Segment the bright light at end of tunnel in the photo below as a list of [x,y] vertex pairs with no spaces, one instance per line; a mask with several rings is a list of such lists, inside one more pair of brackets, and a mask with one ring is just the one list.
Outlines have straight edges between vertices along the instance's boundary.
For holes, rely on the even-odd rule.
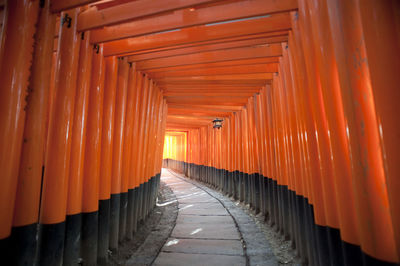
[[163,154],[163,158],[166,159],[171,159],[181,161],[186,161],[187,153],[187,132],[181,131],[167,131],[165,137]]

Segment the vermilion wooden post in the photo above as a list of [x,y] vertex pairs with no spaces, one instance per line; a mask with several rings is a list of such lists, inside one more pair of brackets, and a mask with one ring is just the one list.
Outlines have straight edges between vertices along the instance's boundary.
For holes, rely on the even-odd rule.
[[268,144],[267,135],[266,123],[265,103],[264,99],[265,87],[263,87],[258,96],[257,94],[257,106],[258,120],[259,142],[259,150],[261,153],[261,173],[262,205],[262,215],[266,221],[269,214],[270,216],[268,187],[269,183],[268,166],[268,151],[267,142]]
[[[37,230],[37,224],[39,217],[40,195],[44,158],[44,153],[46,140],[48,104],[49,104],[49,91],[52,56],[55,22],[55,15],[51,14],[49,9],[49,5],[47,2],[44,7],[40,9],[37,30],[35,34],[35,49],[33,54],[30,81],[30,88],[26,100],[27,104],[25,108],[26,112],[25,122],[21,152],[21,157],[19,165],[18,182],[14,210],[13,226],[11,238],[15,246],[9,247],[13,255],[15,264],[25,264],[29,263],[36,258],[37,244],[36,238]],[[4,49],[4,42],[0,46]],[[7,63],[7,68],[11,66]]]
[[133,204],[134,196],[132,188],[130,185],[131,183],[130,179],[131,169],[132,140],[134,123],[134,119],[135,103],[137,94],[136,85],[136,65],[131,63],[130,63],[129,67],[127,100],[126,117],[126,122],[124,133],[124,148],[123,152],[122,173],[123,178],[125,182],[124,192],[126,188],[126,193],[128,193],[127,200],[126,230],[126,235],[125,235],[128,239],[132,239],[132,234]]
[[[153,173],[154,165],[156,148],[155,143],[156,145],[157,118],[159,113],[160,105],[160,93],[159,89],[156,87],[154,88],[155,92],[155,97],[153,101],[153,108],[151,118],[149,122],[150,124],[149,147],[149,151],[147,155],[147,160],[148,162],[146,172],[146,176],[151,179],[150,180],[149,188],[150,190],[150,195],[151,197],[153,181],[153,177],[154,171]],[[152,206],[149,206],[149,211],[151,207]]]
[[284,231],[283,223],[284,223],[284,210],[282,190],[282,186],[287,186],[288,180],[288,167],[286,162],[285,145],[284,138],[285,131],[284,122],[284,118],[282,112],[283,107],[280,101],[281,99],[280,95],[282,90],[281,85],[280,78],[281,72],[274,77],[273,90],[274,104],[273,109],[274,107],[275,112],[274,116],[276,124],[276,138],[277,136],[276,147],[279,155],[279,159],[277,160],[278,170],[279,168],[277,177],[278,183],[277,191],[278,197],[277,199],[279,208],[278,224],[280,232],[283,233]]
[[261,120],[259,111],[260,103],[260,96],[261,95],[257,94],[253,96],[254,99],[253,114],[255,134],[255,140],[256,158],[255,160],[256,164],[257,178],[255,182],[258,187],[259,195],[258,200],[259,208],[259,212],[263,215],[265,210],[264,205],[264,181],[263,174],[265,158],[264,157],[264,151],[262,146],[261,131]]
[[104,94],[105,64],[103,54],[103,46],[101,43],[97,50],[93,50],[92,71],[89,98],[87,131],[83,186],[82,209],[82,242],[81,255],[83,260],[89,265],[97,265],[98,226],[99,184],[101,157],[102,124],[103,114],[103,100]]
[[[167,115],[168,109],[167,104],[165,98],[163,101],[163,119],[162,132],[162,136],[166,136],[165,135],[167,122]],[[164,137],[162,139],[163,143],[162,143],[161,147],[165,147],[163,146],[165,139],[164,141]],[[160,155],[160,165],[161,167],[162,158]]]
[[215,179],[220,178],[222,178],[222,173],[219,169],[219,165],[220,157],[219,158],[220,150],[220,143],[219,139],[221,130],[214,130],[213,128],[212,133],[213,131],[214,149],[214,153],[213,157],[214,161],[213,168],[214,166],[214,173],[211,177],[209,182],[212,184],[215,184]]
[[58,52],[56,62],[55,77],[54,98],[51,112],[47,145],[46,150],[45,170],[43,180],[42,194],[40,214],[40,229],[39,240],[41,244],[39,256],[39,265],[60,265],[62,262],[64,243],[68,185],[71,150],[72,129],[76,91],[80,36],[76,31],[78,8],[60,13],[62,18],[67,18],[64,23],[60,24],[58,48]]
[[216,167],[218,158],[217,157],[218,147],[217,136],[217,132],[210,126],[208,126],[208,129],[210,133],[211,141],[211,150],[212,148],[211,157],[211,170],[209,175],[207,181],[209,184],[212,184],[212,180],[217,174],[217,169]]
[[293,67],[297,84],[299,87],[299,93],[297,94],[301,115],[301,120],[304,121],[304,135],[305,163],[310,182],[309,186],[310,188],[309,201],[313,206],[315,225],[314,229],[319,263],[322,263],[329,258],[327,244],[325,240],[326,236],[322,226],[326,225],[325,211],[323,194],[319,192],[322,190],[321,185],[320,170],[318,164],[314,161],[318,158],[317,151],[318,153],[315,132],[315,125],[312,119],[309,100],[308,96],[302,93],[309,85],[305,69],[304,55],[302,51],[302,44],[300,38],[299,26],[297,13],[292,14],[293,35],[292,42],[290,42],[291,51],[293,54]]
[[207,161],[206,174],[203,178],[202,176],[203,181],[208,182],[209,179],[212,175],[214,171],[213,167],[214,159],[213,155],[214,153],[215,147],[213,133],[210,126],[206,126],[205,131],[206,129],[206,135],[207,143],[205,147],[207,150]]
[[226,193],[230,196],[232,195],[230,183],[229,181],[230,177],[230,172],[228,162],[230,148],[229,150],[229,134],[228,136],[229,128],[229,120],[226,118],[224,118],[223,126],[221,129],[221,159],[220,166],[224,174],[224,177],[218,181],[218,185],[221,187],[225,187]]
[[[217,141],[218,145],[217,148],[217,167],[219,174],[219,180],[217,179],[214,180],[214,184],[217,186],[219,181],[222,179],[225,179],[226,173],[225,169],[223,168],[222,161],[222,155],[224,146],[222,142],[223,129],[221,128],[219,128],[221,129],[216,131],[217,135]],[[227,190],[226,188],[226,192],[228,192]]]
[[[146,158],[147,162],[146,169],[146,175],[148,179],[148,192],[147,203],[146,216],[149,214],[153,206],[152,203],[153,194],[154,186],[154,179],[155,179],[153,170],[154,168],[154,164],[156,152],[155,147],[156,141],[157,120],[157,116],[159,112],[159,107],[160,93],[158,88],[154,86],[154,97],[152,105],[153,106],[152,111],[151,117],[149,123],[150,123],[149,138],[149,144],[148,153]],[[186,148],[186,138],[185,143],[184,148]],[[183,159],[186,161],[186,158]]]
[[80,51],[78,67],[77,82],[77,90],[75,98],[74,116],[72,124],[71,157],[69,169],[69,178],[68,185],[67,206],[66,229],[65,245],[63,259],[63,264],[70,265],[76,263],[80,257],[82,216],[82,200],[84,169],[84,165],[87,125],[90,83],[91,79],[92,57],[93,46],[89,42],[90,33],[83,34],[83,41],[81,36]]
[[[126,115],[128,102],[128,90],[129,68],[129,64],[125,58],[121,58],[122,67],[121,70],[123,72],[119,72],[118,85],[123,87],[125,92],[125,100],[124,117],[120,119],[124,119],[124,123],[121,134],[122,141],[121,143],[122,145],[120,158],[121,170],[121,181],[120,206],[119,229],[119,243],[126,237],[126,221],[127,213],[128,191],[128,175],[124,175],[124,162],[127,158],[124,156],[129,153],[129,140],[126,137],[126,132],[129,120]],[[126,148],[128,151],[124,152]]]
[[[377,2],[369,1],[358,1],[360,16],[364,34],[365,47],[368,59],[371,85],[374,97],[375,108],[379,130],[379,135],[383,149],[383,155],[385,167],[385,174],[390,210],[394,233],[395,242],[397,251],[397,256],[400,257],[400,229],[397,225],[400,224],[400,200],[399,196],[400,182],[399,176],[400,172],[400,166],[398,162],[400,145],[399,137],[400,131],[397,115],[399,112],[399,105],[397,101],[400,97],[398,88],[399,80],[398,69],[400,68],[399,39],[399,33],[394,26],[399,24],[399,15],[400,6],[398,1],[389,1]],[[396,261],[399,263],[400,258]]]
[[274,128],[273,124],[274,122],[272,110],[272,97],[271,93],[272,91],[272,87],[271,85],[266,87],[266,91],[265,95],[266,99],[266,104],[267,128],[269,137],[268,138],[269,150],[268,148],[269,154],[270,174],[269,173],[271,180],[276,180],[277,173],[276,172],[275,157],[274,140],[275,142],[274,135]]
[[290,91],[292,87],[291,78],[290,74],[291,74],[289,67],[288,69],[287,55],[287,51],[288,47],[287,43],[282,43],[282,47],[283,55],[280,60],[279,71],[280,69],[280,82],[281,84],[280,97],[283,119],[285,134],[284,132],[285,146],[284,144],[285,149],[288,180],[288,189],[294,190],[298,192],[301,196],[304,196],[303,192],[300,188],[298,191],[298,186],[296,185],[295,174],[297,169],[295,167],[295,162],[297,157],[295,156],[296,150],[296,145],[293,138],[294,132],[296,128],[294,121],[293,123],[295,117],[291,114],[289,109],[290,95],[287,91]]
[[328,10],[325,2],[317,3],[313,0],[310,4],[310,8],[312,15],[318,23],[312,23],[315,47],[324,47],[324,53],[320,49],[316,49],[317,60],[316,61],[320,76],[322,93],[325,106],[327,121],[327,125],[331,139],[333,169],[335,176],[334,180],[336,186],[340,226],[341,243],[336,243],[342,245],[344,249],[344,259],[346,263],[355,264],[361,264],[361,254],[356,255],[359,250],[356,251],[354,245],[360,245],[358,230],[357,231],[360,222],[356,215],[353,185],[351,174],[351,166],[349,150],[349,146],[346,134],[346,123],[347,119],[344,115],[336,62],[333,49],[332,36],[329,26]]
[[232,184],[233,196],[235,200],[238,200],[238,185],[239,171],[237,165],[237,146],[236,137],[237,139],[235,120],[235,114],[231,114],[229,118],[230,124],[230,131],[231,159],[231,167],[232,175],[231,180]]
[[276,177],[275,157],[274,142],[274,132],[272,108],[271,86],[266,86],[265,95],[264,94],[265,100],[266,122],[266,128],[268,135],[267,141],[268,149],[267,148],[268,155],[267,155],[269,167],[268,171],[268,175],[270,179],[268,191],[270,199],[269,206],[270,210],[269,221],[270,225],[274,225],[276,221],[277,211],[275,201],[275,197],[276,191],[275,193]]
[[248,150],[249,170],[248,175],[249,173],[248,184],[249,204],[252,209],[255,209],[255,192],[254,181],[255,177],[254,172],[254,154],[253,139],[254,135],[252,122],[252,97],[250,97],[247,102],[245,110],[246,110],[245,118],[247,121],[248,131],[247,129],[248,137]]
[[[49,91],[49,103],[47,109],[47,114],[46,133],[46,138],[45,136],[46,142],[46,146],[47,146],[49,130],[50,119],[52,113],[51,112],[54,101],[55,91],[55,79],[56,65],[58,53],[57,48],[59,47],[57,47],[53,50],[53,54],[51,68],[50,82]],[[43,160],[45,160],[45,156],[46,154],[44,152]],[[58,33],[58,28],[56,30]]]
[[227,164],[229,172],[228,180],[230,189],[231,196],[235,198],[236,198],[235,191],[235,169],[236,171],[234,164],[234,155],[233,136],[232,131],[233,133],[233,121],[231,113],[227,118],[228,124],[227,134],[228,142],[227,146],[228,144],[227,151],[228,149],[227,160]]
[[141,158],[141,164],[139,164],[140,168],[140,173],[139,175],[141,179],[143,186],[143,198],[142,205],[141,214],[142,220],[146,218],[147,209],[148,183],[148,177],[144,175],[146,175],[146,167],[148,164],[147,159],[149,143],[150,124],[151,116],[153,108],[152,104],[154,99],[154,83],[150,78],[149,83],[149,94],[147,99],[144,119],[143,136],[143,142],[144,142],[142,151],[143,151]]
[[250,180],[250,159],[249,138],[249,126],[247,116],[248,111],[245,106],[241,111],[240,113],[241,117],[242,128],[243,154],[243,163],[244,181],[244,199],[246,204],[250,204],[249,178]]
[[116,99],[116,91],[118,67],[117,57],[109,57],[105,59],[105,76],[104,87],[103,108],[103,112],[101,148],[101,158],[99,182],[99,220],[98,243],[98,263],[103,264],[107,263],[108,255],[110,228],[110,203],[112,176],[113,139],[114,135],[114,119]]
[[260,213],[262,209],[262,204],[261,199],[262,193],[260,181],[261,173],[261,154],[259,144],[259,137],[260,133],[258,131],[258,126],[257,101],[257,95],[253,95],[251,98],[252,105],[251,106],[252,131],[253,133],[253,157],[254,155],[253,162],[253,170],[255,178],[254,177],[255,197],[255,209],[257,213]]
[[137,137],[139,141],[137,165],[135,174],[137,178],[138,182],[139,189],[138,212],[138,221],[140,221],[144,218],[142,217],[143,197],[143,190],[144,186],[141,174],[143,153],[144,153],[143,149],[144,145],[144,138],[145,112],[147,105],[150,90],[148,77],[146,77],[144,73],[143,76],[143,94],[141,101],[140,116],[138,121],[139,125],[139,131]]
[[261,129],[262,125],[261,126],[262,121],[261,104],[261,97],[259,93],[254,96],[254,114],[256,134],[257,148],[258,180],[257,180],[259,188],[260,194],[259,202],[260,206],[260,211],[262,215],[265,215],[265,202],[264,171],[265,167],[264,164],[266,160],[265,159],[264,147],[262,146],[264,138],[262,137],[263,133]]
[[287,165],[285,160],[284,133],[284,124],[282,113],[280,101],[281,86],[279,74],[277,74],[274,78],[272,89],[273,101],[274,116],[275,128],[275,136],[276,138],[275,147],[278,157],[276,161],[277,169],[277,195],[278,213],[277,220],[277,224],[279,229],[282,234],[283,232],[284,209],[283,203],[282,196],[282,186],[286,186],[288,178],[287,173]]
[[6,239],[10,236],[12,224],[18,179],[18,173],[23,137],[25,118],[25,106],[24,99],[27,93],[31,62],[33,53],[32,49],[34,41],[35,27],[39,7],[38,2],[13,1],[8,3],[5,12],[6,17],[4,30],[7,37],[2,44],[2,49],[4,53],[1,57],[0,68],[1,73],[0,82],[2,85],[0,92],[0,151],[0,166],[2,170],[2,183],[0,191],[0,214],[2,218],[0,222],[0,237],[2,254],[6,260],[10,256]]
[[137,72],[135,83],[136,83],[136,91],[137,89],[134,107],[135,108],[134,113],[134,121],[132,137],[132,147],[131,152],[132,150],[131,159],[130,180],[131,184],[130,188],[132,188],[134,192],[134,203],[132,216],[133,221],[132,230],[134,234],[137,230],[138,215],[139,203],[139,188],[140,184],[139,182],[137,173],[139,165],[138,164],[139,146],[141,142],[139,138],[140,120],[139,120],[141,109],[142,100],[143,94],[143,73]]
[[244,185],[243,185],[245,174],[244,166],[243,153],[243,148],[242,133],[243,135],[242,128],[242,122],[240,118],[241,116],[241,111],[235,114],[236,118],[236,123],[235,121],[236,126],[237,142],[237,149],[238,153],[237,154],[238,168],[240,175],[239,174],[238,187],[239,199],[242,203],[244,200]]
[[188,130],[188,148],[187,146],[188,152],[188,177],[191,178],[192,176],[192,172],[194,160],[193,155],[193,147],[195,134],[195,130]]
[[161,171],[161,167],[160,163],[162,160],[162,144],[164,137],[162,133],[163,118],[164,108],[162,93],[160,93],[159,98],[158,105],[159,103],[159,111],[156,118],[157,120],[156,144],[155,159],[154,165],[152,170],[154,175],[154,185],[153,190],[154,188],[153,194],[152,209],[156,203],[156,199],[159,187],[159,183]]
[[118,249],[118,240],[122,240],[124,228],[119,227],[123,226],[123,222],[120,218],[120,211],[123,206],[125,197],[121,191],[122,185],[122,170],[124,134],[127,93],[127,78],[129,67],[126,58],[120,58],[118,62],[118,72],[116,97],[114,121],[113,155],[112,156],[112,174],[110,206],[110,239],[109,245],[110,249],[114,251]]
[[337,64],[344,111],[348,123],[346,130],[351,148],[352,172],[355,195],[355,200],[357,215],[362,222],[359,227],[361,248],[365,255],[365,260],[369,263],[379,263],[375,260],[394,262],[399,260],[394,239],[393,225],[390,210],[385,177],[385,170],[386,166],[383,155],[384,151],[382,144],[382,128],[379,123],[380,119],[377,115],[373,90],[371,84],[370,65],[365,43],[366,35],[363,30],[360,11],[360,6],[359,2],[338,1],[335,5],[327,0],[330,25],[333,36],[333,45]]
[[274,162],[276,183],[274,189],[274,196],[275,210],[276,212],[274,216],[275,220],[274,222],[276,225],[278,230],[282,233],[282,223],[281,225],[282,217],[282,208],[280,199],[281,197],[280,189],[280,185],[283,185],[285,181],[285,165],[282,165],[282,158],[284,154],[282,150],[282,135],[281,137],[282,126],[279,124],[283,121],[280,118],[280,110],[277,105],[279,89],[278,78],[278,74],[276,74],[273,79],[270,93],[271,101],[271,107],[272,111],[271,114],[273,126],[273,132],[274,140],[273,147],[275,154]]
[[204,127],[200,127],[199,132],[199,138],[200,142],[198,146],[198,148],[201,152],[200,151],[199,163],[199,167],[197,170],[196,174],[196,178],[199,179],[200,173],[201,175],[206,164],[205,161],[206,150],[204,149],[203,149],[205,141],[204,136]]
[[310,100],[316,127],[317,140],[319,152],[322,185],[323,191],[327,222],[328,244],[330,259],[333,263],[343,263],[343,256],[341,248],[335,243],[340,243],[339,221],[338,212],[333,173],[331,141],[328,128],[327,127],[326,112],[321,93],[321,82],[319,78],[320,74],[316,66],[316,62],[317,58],[313,41],[314,36],[312,35],[311,26],[314,22],[309,14],[309,6],[303,1],[299,1],[302,19],[299,20],[302,34],[303,48],[305,55],[305,59],[309,85],[310,85]]
[[289,56],[292,46],[291,40],[289,38],[289,46],[283,45],[283,52],[284,74],[286,81],[287,87],[285,91],[287,100],[287,105],[289,121],[293,144],[293,150],[294,168],[291,172],[292,176],[292,186],[294,190],[290,192],[290,202],[292,217],[292,231],[299,244],[300,233],[305,233],[307,248],[306,250],[309,263],[314,264],[318,264],[317,254],[318,250],[315,240],[314,227],[314,219],[311,205],[312,203],[307,186],[309,177],[307,173],[306,160],[307,158],[304,139],[303,127],[301,118],[303,111],[301,108],[301,97],[296,95],[299,85],[296,75],[296,69],[291,65]]
[[162,135],[163,117],[164,110],[163,97],[162,92],[160,92],[160,96],[159,103],[160,107],[159,108],[159,113],[157,116],[157,138],[156,136],[157,142],[157,148],[156,161],[154,167],[154,172],[156,175],[156,186],[158,192],[158,186],[161,173],[162,164],[161,166],[159,162],[162,162],[162,150],[163,146],[161,145],[163,141],[164,135]]
[[[285,156],[284,163],[286,169],[287,183],[286,185],[281,187],[282,196],[283,216],[285,234],[291,234],[290,222],[291,216],[291,196],[290,191],[296,191],[297,196],[301,201],[301,205],[303,205],[303,195],[301,190],[296,186],[295,163],[296,157],[294,156],[295,150],[295,146],[292,134],[295,128],[291,122],[294,118],[290,113],[288,107],[290,99],[290,95],[288,93],[292,86],[290,76],[290,71],[287,71],[287,64],[286,60],[288,46],[287,43],[282,43],[282,48],[283,56],[280,58],[278,82],[279,86],[278,97],[278,103],[280,106],[281,114],[281,118],[283,126],[283,148]],[[303,238],[306,239],[305,221],[304,212],[299,212],[297,209],[296,218],[296,222],[301,229]],[[308,242],[306,240],[300,244],[302,252],[307,252]],[[309,257],[307,253],[305,257]]]

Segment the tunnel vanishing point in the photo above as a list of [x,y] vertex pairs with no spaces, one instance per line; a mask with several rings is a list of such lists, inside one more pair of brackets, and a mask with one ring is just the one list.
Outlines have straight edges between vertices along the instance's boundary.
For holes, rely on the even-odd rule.
[[[162,165],[223,190],[227,194],[247,204],[292,243],[304,265],[398,265],[400,261],[400,62],[400,1],[393,0],[44,0],[0,0],[0,265],[107,265],[108,250],[117,251],[121,241],[132,238],[155,204]],[[213,128],[215,118],[222,119],[222,128]]]

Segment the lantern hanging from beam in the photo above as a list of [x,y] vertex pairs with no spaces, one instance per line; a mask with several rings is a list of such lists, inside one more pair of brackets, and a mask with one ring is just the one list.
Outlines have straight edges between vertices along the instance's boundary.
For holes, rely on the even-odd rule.
[[213,128],[217,128],[218,129],[222,127],[222,121],[224,120],[217,118],[216,119],[212,121],[214,125],[213,124]]

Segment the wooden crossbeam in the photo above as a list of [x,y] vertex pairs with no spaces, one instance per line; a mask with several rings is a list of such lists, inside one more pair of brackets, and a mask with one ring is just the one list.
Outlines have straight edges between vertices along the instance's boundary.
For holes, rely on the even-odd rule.
[[99,1],[100,0],[51,0],[50,8],[53,13],[57,13],[62,11],[65,10],[80,6],[82,6]]
[[[165,31],[195,26],[251,17],[281,12],[291,11],[297,9],[297,0],[290,0],[270,1],[264,0],[243,0],[225,4],[226,0],[217,5],[201,8],[194,8],[177,10],[173,12],[149,18],[139,19],[132,22],[117,25],[94,30],[91,36],[91,41],[97,43],[111,41]],[[78,22],[78,30],[82,31],[98,27],[96,24]],[[89,15],[83,13],[80,18],[84,18]],[[130,13],[135,19],[135,12]],[[104,19],[102,24],[104,26],[107,20]]]
[[212,67],[204,69],[195,69],[176,71],[150,73],[149,76],[154,79],[157,79],[169,77],[178,77],[199,76],[222,75],[244,74],[259,73],[273,73],[278,72],[278,64],[274,63],[272,64],[265,64],[247,65],[245,66],[239,65],[223,67]]
[[214,105],[244,106],[247,102],[248,97],[244,97],[228,96],[224,97],[216,96],[218,97],[206,96],[178,96],[180,97],[172,96],[167,96],[169,97],[165,97],[167,101],[168,104],[180,104],[184,103],[193,104],[198,104],[207,105],[207,104]]
[[269,17],[260,18],[249,20],[209,26],[199,26],[187,28],[178,31],[161,33],[153,35],[149,35],[126,39],[105,43],[104,48],[104,52],[105,56],[127,54],[138,51],[171,46],[180,44],[228,38],[253,34],[287,30],[291,29],[290,16],[286,13],[281,14],[276,14]]
[[203,125],[207,125],[212,123],[212,120],[202,120],[198,119],[194,120],[186,119],[173,118],[167,117],[167,123],[178,123],[186,126],[191,125],[196,126]]
[[133,55],[128,58],[128,62],[138,61],[168,57],[180,55],[186,55],[195,53],[212,51],[243,47],[255,46],[260,45],[277,43],[286,42],[288,38],[285,34],[284,36],[268,37],[255,38],[244,40],[238,40],[213,44],[197,46],[190,47],[186,48],[174,49],[164,51],[148,53],[144,54]]
[[220,89],[227,90],[231,89],[233,90],[252,89],[257,89],[261,88],[256,85],[246,84],[245,85],[239,84],[223,84],[225,85],[217,84],[193,84],[189,86],[188,86],[184,84],[168,84],[168,86],[161,88],[163,91],[171,89],[175,90],[176,89],[192,90],[203,89]]
[[206,93],[228,94],[233,93],[250,93],[252,94],[257,93],[261,90],[259,89],[251,89],[233,90],[213,89],[185,89],[187,90],[181,89],[165,89],[167,90],[163,90],[163,95],[166,96],[170,96],[170,94],[177,94],[179,95],[187,93],[189,95],[194,95]]
[[[288,38],[289,30],[283,30],[281,31],[276,31],[263,33],[235,36],[227,38],[208,40],[190,43],[190,42],[186,43],[169,46],[165,47],[161,47],[152,49],[141,50],[128,53],[132,56],[135,55],[146,55],[160,52],[173,51],[173,50],[177,51],[194,48],[195,49],[204,46],[217,44],[221,44],[245,40],[257,39],[267,37],[284,37]],[[171,54],[167,56],[172,56]],[[166,56],[161,56],[164,57]]]
[[[93,7],[80,14],[78,18],[78,30],[83,31],[101,27],[109,25],[113,25],[148,16],[173,11],[179,9],[195,6],[196,5],[208,3],[221,0],[164,0],[160,1],[148,0],[138,0],[99,10],[95,7]],[[61,2],[66,0],[58,0]]]
[[196,129],[198,129],[202,127],[202,125],[183,125],[183,124],[167,122],[166,127],[167,130],[181,130],[186,131]]
[[218,92],[188,92],[182,93],[172,92],[168,92],[163,94],[165,96],[222,96],[220,97],[229,96],[236,96],[249,97],[253,95],[255,93],[251,92],[222,92],[224,93]]
[[188,65],[161,68],[149,69],[146,70],[146,73],[169,72],[184,70],[191,70],[196,69],[196,70],[212,68],[224,68],[232,66],[247,66],[256,64],[260,64],[279,63],[279,57],[264,57],[262,58],[241,59],[237,60],[229,60],[217,62],[207,63],[194,64]]
[[229,112],[240,111],[242,107],[235,105],[230,106],[226,105],[214,105],[208,104],[210,105],[192,104],[184,103],[180,104],[176,104],[170,103],[169,105],[168,103],[168,108],[177,109],[189,110],[198,111],[204,111],[209,110],[217,112]]
[[273,78],[273,75],[270,73],[253,73],[249,74],[245,74],[227,75],[217,75],[199,76],[195,76],[173,77],[168,77],[157,79],[157,82],[164,83],[162,82],[188,81],[220,81],[231,80],[229,81],[237,80],[241,80],[245,81],[250,80],[269,80]]
[[230,112],[224,112],[206,111],[199,112],[197,111],[193,111],[189,109],[179,109],[169,108],[168,110],[168,114],[185,114],[193,116],[207,116],[222,117],[226,117],[230,115]]
[[215,117],[213,116],[193,116],[182,114],[172,114],[168,113],[167,119],[171,121],[172,120],[179,120],[196,121],[201,121],[207,123],[211,122]]
[[161,82],[157,82],[157,86],[162,89],[167,88],[165,87],[171,86],[182,85],[188,87],[196,85],[203,85],[201,86],[210,85],[218,85],[225,86],[229,85],[248,86],[252,86],[256,87],[259,86],[263,86],[267,84],[270,84],[270,80],[267,80],[264,79],[260,80],[245,80],[247,81],[239,80],[213,80],[191,81],[187,81]]
[[137,68],[143,70],[178,66],[194,64],[200,64],[217,62],[229,60],[239,60],[256,58],[269,57],[277,57],[281,56],[282,52],[282,48],[280,44],[270,44],[272,45],[260,46],[256,46],[241,48],[237,48],[222,50],[207,52],[198,53],[187,55],[182,55],[163,58],[153,59],[141,61],[137,62]]

